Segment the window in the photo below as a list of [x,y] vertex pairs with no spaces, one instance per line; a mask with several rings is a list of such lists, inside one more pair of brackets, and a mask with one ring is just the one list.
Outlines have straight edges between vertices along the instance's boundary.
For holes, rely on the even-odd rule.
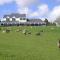
[[25,18],[22,19],[25,20]]
[[22,18],[19,19],[22,20]]
[[10,20],[10,18],[6,18],[6,21],[9,22]]
[[15,18],[12,18],[12,21],[15,21]]

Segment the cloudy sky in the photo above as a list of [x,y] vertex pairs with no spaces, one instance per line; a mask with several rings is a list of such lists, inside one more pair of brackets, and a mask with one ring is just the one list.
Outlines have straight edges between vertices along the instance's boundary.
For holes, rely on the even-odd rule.
[[26,13],[27,15],[27,17],[32,18],[43,18],[41,19],[47,18],[50,20],[48,21],[53,21],[58,17],[60,16],[60,0],[0,0],[0,18],[2,18],[4,14],[17,13]]

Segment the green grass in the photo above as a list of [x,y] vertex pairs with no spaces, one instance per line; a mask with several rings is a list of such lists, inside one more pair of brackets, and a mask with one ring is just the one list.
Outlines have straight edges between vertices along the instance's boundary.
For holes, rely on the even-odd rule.
[[[9,27],[11,28],[11,32],[9,33],[3,33],[1,32],[7,28],[8,27],[1,27],[0,34],[0,60],[60,60],[60,50],[57,46],[58,39],[60,39],[60,27],[52,27],[54,26],[50,27],[52,26],[48,27],[42,26],[38,27],[40,26],[36,27],[37,26],[30,28],[32,27],[27,26],[29,27],[23,26],[24,27],[21,26],[19,27]],[[20,30],[27,29],[29,31],[33,32],[32,33],[31,35],[26,35],[26,36],[21,32],[16,32],[17,29],[22,29]],[[43,30],[45,31],[40,33],[42,34],[40,36],[36,36],[36,32],[40,31]],[[52,29],[53,28],[55,29]]]

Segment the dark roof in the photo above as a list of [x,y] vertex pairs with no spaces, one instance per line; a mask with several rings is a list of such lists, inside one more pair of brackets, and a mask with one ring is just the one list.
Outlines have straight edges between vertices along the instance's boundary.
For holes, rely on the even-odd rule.
[[13,21],[15,22],[11,21],[7,22],[6,21],[2,21],[1,23],[6,24],[18,24],[20,22],[17,21]]
[[9,16],[10,18],[15,17],[17,18],[22,17],[26,17],[26,14],[21,14],[17,13],[13,13],[9,15],[5,15],[4,16],[3,18],[7,18],[5,17]]
[[29,21],[25,22],[22,23],[24,24],[47,24],[45,22],[40,19],[30,19]]
[[25,22],[23,23],[19,23],[22,24],[47,24],[43,22],[37,22],[39,23],[35,22],[37,23],[31,22]]
[[42,23],[44,22],[40,19],[30,19],[29,22],[36,23]]
[[45,24],[45,22],[35,22],[37,23],[33,22],[23,22],[13,21],[15,22],[11,21],[7,22],[6,21],[2,21],[1,24]]

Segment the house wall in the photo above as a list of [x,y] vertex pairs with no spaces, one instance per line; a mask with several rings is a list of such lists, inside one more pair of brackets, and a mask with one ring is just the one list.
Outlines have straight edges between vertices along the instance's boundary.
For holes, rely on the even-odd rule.
[[23,22],[27,22],[26,18],[25,20],[20,20],[20,18],[16,18],[16,21]]
[[1,20],[6,21],[6,18],[4,18]]
[[[16,21],[22,22],[20,23],[27,22],[26,18],[25,20],[20,20],[20,18],[16,18],[15,17]],[[6,18],[3,18],[3,21],[6,21]],[[12,20],[12,18],[8,18],[10,19],[11,22]]]
[[[4,21],[6,21],[6,18],[1,19]],[[8,18],[10,19],[11,22],[12,20],[12,18]]]
[[10,21],[12,21],[12,18],[10,18]]

